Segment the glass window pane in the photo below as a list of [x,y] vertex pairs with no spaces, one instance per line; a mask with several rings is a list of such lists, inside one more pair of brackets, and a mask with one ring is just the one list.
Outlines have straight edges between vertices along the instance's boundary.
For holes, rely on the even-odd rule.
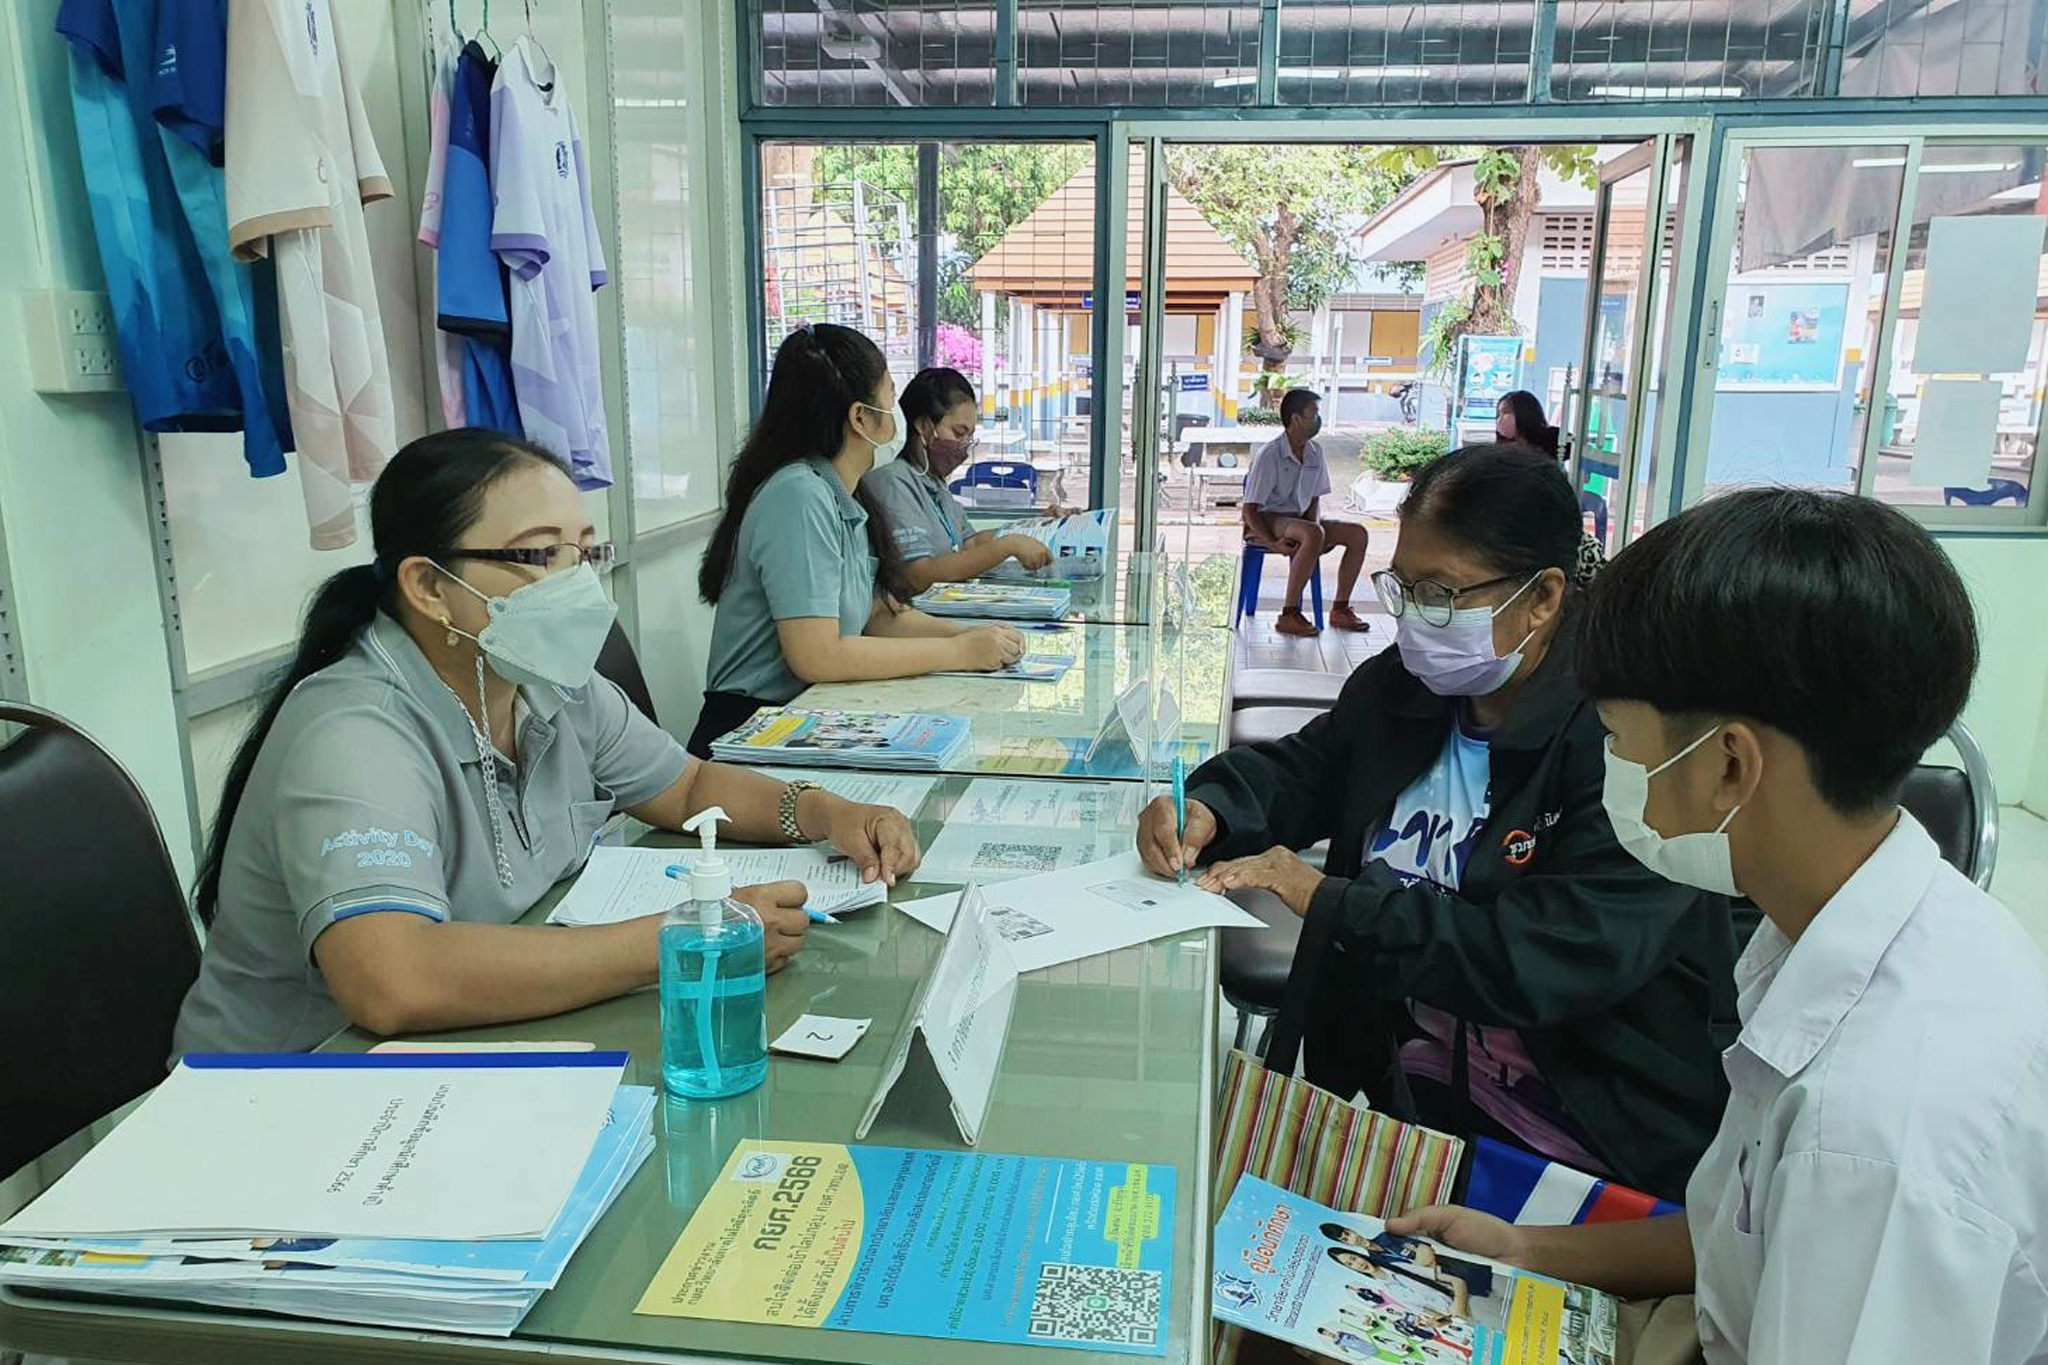
[[1404,4],[1381,0],[1350,0],[1346,3],[1290,3],[1281,10],[1278,95],[1282,104],[1331,105],[1479,104],[1523,101],[1527,94],[1536,0],[1412,0]]
[[761,66],[760,103],[772,107],[927,107],[990,106],[994,101],[995,4],[970,0],[752,0],[751,17],[758,31]]
[[1256,99],[1259,45],[1259,6],[1255,3],[1189,3],[1185,0],[1075,3],[1071,0],[1020,0],[1018,20],[1020,98],[1025,105],[1070,106],[1205,107],[1251,105]]
[[2048,382],[2048,318],[2041,301],[2048,292],[2048,259],[2041,254],[2048,203],[2042,196],[2047,147],[2034,145],[1929,146],[1923,155],[1885,390],[1876,492],[1892,503],[1958,506],[2025,506],[2037,454],[2043,386]]
[[1742,166],[1738,239],[1720,309],[1720,337],[1705,478],[1706,493],[1738,485],[1773,484],[1854,489],[1870,390],[1864,362],[1883,297],[1907,150],[1903,145],[1750,149]]
[[[761,227],[767,359],[796,327],[823,321],[860,329],[881,347],[900,390],[927,364],[957,368],[976,390],[982,412],[975,462],[1025,462],[1034,495],[1015,499],[1003,488],[962,494],[969,504],[1012,513],[1057,500],[1067,506],[1093,506],[1090,472],[1092,426],[1088,410],[1092,347],[1095,191],[1092,147],[1067,143],[770,143],[763,146]],[[936,238],[923,256],[917,238],[920,158],[932,160],[937,179]],[[938,314],[921,329],[919,279],[929,265]],[[966,467],[953,476],[973,488],[976,471]]]
[[1563,101],[1770,97],[1811,93],[1821,62],[1827,0],[1559,0],[1553,60],[1552,98]]
[[1943,5],[1902,4],[1897,0],[1851,0],[1841,83],[1843,95],[1889,97],[2036,94],[2044,62],[2048,62],[2048,8],[2038,0],[1965,0]]

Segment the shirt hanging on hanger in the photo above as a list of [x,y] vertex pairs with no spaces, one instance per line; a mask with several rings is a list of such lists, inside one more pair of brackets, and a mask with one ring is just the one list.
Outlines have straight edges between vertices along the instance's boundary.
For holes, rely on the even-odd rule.
[[504,55],[492,94],[492,187],[496,206],[491,243],[511,271],[513,382],[527,436],[568,460],[579,488],[602,488],[611,483],[611,463],[603,400],[594,291],[607,283],[607,269],[591,202],[584,150],[559,69],[525,36]]
[[458,380],[467,424],[523,436],[512,376],[510,316],[505,268],[491,248],[493,206],[489,165],[491,92],[497,66],[473,38],[460,51],[451,93],[437,255],[437,319],[440,330],[457,336]]
[[183,214],[147,97],[155,31],[136,7],[117,6],[112,0],[64,0],[55,28],[71,45],[71,89],[84,179],[116,328],[123,378],[143,427],[152,431],[234,431],[243,424],[240,396],[203,266]]
[[[224,162],[226,115],[226,0],[156,0],[154,50],[148,97],[166,161],[210,288],[243,415],[244,454],[252,476],[266,477],[284,473],[291,439],[273,268],[268,261],[252,265],[234,260],[229,250]],[[150,4],[133,7],[147,13]]]
[[351,482],[373,480],[395,449],[395,417],[389,367],[362,205],[392,195],[328,0],[235,0],[229,9],[226,155],[230,243],[245,260],[270,255],[276,264],[286,364],[286,392],[314,549],[342,548],[357,539]]
[[[436,299],[439,295],[439,252],[448,152],[450,101],[462,47],[461,35],[454,31],[444,34],[436,33],[431,54],[429,159],[423,195],[418,240],[433,250]],[[435,336],[437,368],[443,417],[448,428],[467,426],[462,383],[463,339],[437,327]]]

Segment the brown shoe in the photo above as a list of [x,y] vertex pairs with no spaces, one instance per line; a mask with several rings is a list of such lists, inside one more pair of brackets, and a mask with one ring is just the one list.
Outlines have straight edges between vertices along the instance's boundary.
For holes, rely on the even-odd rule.
[[1275,629],[1279,634],[1301,637],[1315,637],[1321,633],[1298,609],[1282,611],[1275,623]]
[[1357,615],[1347,603],[1337,603],[1328,615],[1328,621],[1331,626],[1337,629],[1354,632],[1363,632],[1369,629],[1368,625]]

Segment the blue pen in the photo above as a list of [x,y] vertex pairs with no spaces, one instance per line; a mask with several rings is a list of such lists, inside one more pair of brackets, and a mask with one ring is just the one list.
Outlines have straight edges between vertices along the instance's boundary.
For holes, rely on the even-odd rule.
[[[807,905],[804,909],[809,922],[816,924],[837,924],[838,922],[832,915]],[[679,880],[689,877],[690,870],[687,864],[669,864],[665,869],[665,873],[668,877]]]
[[[1184,842],[1186,824],[1185,763],[1181,756],[1176,755],[1173,761],[1172,778],[1172,791],[1175,813],[1177,846]],[[1186,869],[1184,861],[1176,869],[1176,882],[1182,884],[1186,883]]]

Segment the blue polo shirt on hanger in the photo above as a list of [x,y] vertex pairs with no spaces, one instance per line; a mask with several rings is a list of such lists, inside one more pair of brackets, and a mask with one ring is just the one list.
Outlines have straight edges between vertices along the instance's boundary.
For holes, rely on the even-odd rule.
[[142,425],[152,431],[233,431],[243,426],[241,396],[204,267],[186,220],[148,100],[155,34],[140,5],[120,6],[109,0],[63,0],[55,27],[71,47],[71,87],[83,174],[116,327],[122,374]]
[[510,362],[511,322],[503,263],[491,246],[494,206],[489,170],[491,91],[496,65],[473,39],[461,51],[451,92],[438,254],[438,327],[464,338],[461,376],[468,424],[523,436]]

